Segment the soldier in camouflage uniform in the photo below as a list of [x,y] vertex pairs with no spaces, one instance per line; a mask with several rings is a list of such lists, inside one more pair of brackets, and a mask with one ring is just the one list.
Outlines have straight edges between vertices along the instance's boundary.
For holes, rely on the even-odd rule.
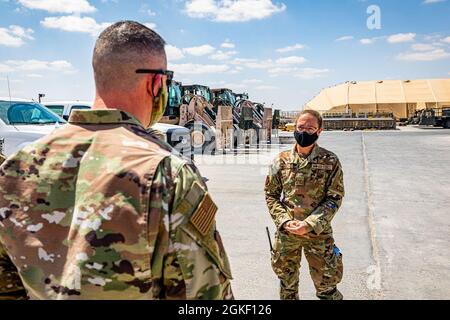
[[290,300],[299,299],[298,289],[299,285],[299,272],[302,252],[303,250],[309,265],[310,274],[316,288],[316,295],[321,299],[340,300],[344,297],[337,289],[337,285],[342,280],[343,272],[342,255],[334,242],[331,224],[333,218],[341,205],[344,194],[343,173],[341,165],[336,155],[331,152],[320,147],[315,143],[322,130],[322,117],[315,111],[305,111],[300,116],[297,122],[297,130],[295,134],[297,143],[292,150],[282,152],[275,160],[271,167],[266,182],[265,189],[266,199],[271,216],[277,228],[274,249],[272,255],[272,265],[273,269],[280,280],[280,297],[284,300]]
[[[20,288],[19,275],[30,299],[232,299],[230,265],[219,234],[215,226],[216,207],[201,176],[196,168],[172,153],[170,146],[145,129],[158,120],[166,104],[164,75],[150,73],[137,75],[137,90],[121,102],[115,102],[104,86],[116,87],[115,76],[121,83],[136,76],[134,66],[125,59],[135,57],[143,64],[153,69],[165,69],[164,41],[153,31],[135,22],[120,22],[106,29],[97,42],[94,54],[94,70],[96,75],[97,95],[93,110],[73,112],[67,125],[48,136],[28,146],[7,160],[0,169],[0,230],[1,256],[5,258],[6,265],[0,265],[0,294],[12,297],[13,288]],[[105,79],[101,73],[109,67],[101,61],[104,54],[113,71],[120,73]],[[153,66],[146,60],[148,54],[164,56],[161,65]],[[149,98],[142,104],[136,95]],[[125,72],[128,67],[132,67],[130,76]],[[122,71],[117,62],[127,66]],[[127,106],[127,99],[133,102],[134,106]],[[141,46],[151,46],[141,51]]]
[[[17,270],[7,254],[1,243],[0,244],[0,289],[0,300],[13,300],[26,299],[27,297],[26,291],[24,289],[21,281],[18,275]],[[2,141],[0,138],[0,167],[7,158],[2,154]]]

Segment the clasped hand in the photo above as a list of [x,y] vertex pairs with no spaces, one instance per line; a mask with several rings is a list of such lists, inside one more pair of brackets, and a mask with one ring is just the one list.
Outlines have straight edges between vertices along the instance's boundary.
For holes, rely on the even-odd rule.
[[309,231],[309,225],[305,222],[297,220],[292,220],[294,221],[290,221],[285,224],[284,229],[289,232],[296,235],[302,236],[308,233]]

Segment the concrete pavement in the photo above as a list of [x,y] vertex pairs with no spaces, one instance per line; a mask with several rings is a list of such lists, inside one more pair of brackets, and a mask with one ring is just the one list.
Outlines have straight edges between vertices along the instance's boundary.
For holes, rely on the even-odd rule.
[[[397,131],[371,132],[325,132],[321,138],[320,145],[338,154],[343,165],[345,177],[346,195],[343,205],[333,222],[336,242],[344,256],[344,278],[340,288],[346,299],[450,299],[450,220],[448,216],[450,212],[450,169],[450,130],[405,128]],[[278,280],[271,269],[269,247],[265,227],[269,226],[273,233],[275,229],[264,200],[263,188],[268,165],[278,152],[287,149],[291,145],[274,145],[271,150],[251,151],[247,154],[212,156],[197,156],[198,165],[202,174],[209,179],[209,188],[220,209],[217,216],[218,225],[230,258],[234,275],[233,288],[238,299],[278,299]],[[300,292],[302,299],[315,299],[314,287],[308,273],[307,263],[304,257],[301,272]]]

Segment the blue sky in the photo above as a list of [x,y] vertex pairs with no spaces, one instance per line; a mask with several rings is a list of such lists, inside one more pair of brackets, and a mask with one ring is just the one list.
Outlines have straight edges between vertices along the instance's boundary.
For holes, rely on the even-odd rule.
[[0,96],[8,96],[6,76],[10,78],[11,92],[14,97],[36,98],[38,93],[46,93],[46,101],[64,99],[91,100],[95,94],[91,66],[91,57],[96,35],[109,24],[124,19],[135,20],[148,25],[161,34],[168,43],[169,66],[176,72],[176,79],[187,84],[197,83],[217,87],[229,87],[238,92],[248,92],[252,100],[286,110],[298,110],[324,88],[347,81],[384,79],[450,78],[450,0],[316,0],[97,0],[0,0]]

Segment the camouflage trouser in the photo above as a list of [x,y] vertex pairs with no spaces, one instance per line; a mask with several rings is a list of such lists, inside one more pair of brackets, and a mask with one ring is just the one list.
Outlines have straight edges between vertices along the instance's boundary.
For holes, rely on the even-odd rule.
[[280,280],[280,298],[283,300],[299,300],[299,295],[298,291],[299,285],[299,273],[302,251],[303,249],[309,265],[310,274],[316,289],[316,294],[318,298],[326,300],[342,300],[343,296],[337,289],[337,284],[341,282],[343,275],[343,270],[342,255],[334,244],[334,240],[331,236],[324,240],[307,240],[283,231],[277,232],[275,242],[274,251],[272,255],[272,267],[276,274]]

